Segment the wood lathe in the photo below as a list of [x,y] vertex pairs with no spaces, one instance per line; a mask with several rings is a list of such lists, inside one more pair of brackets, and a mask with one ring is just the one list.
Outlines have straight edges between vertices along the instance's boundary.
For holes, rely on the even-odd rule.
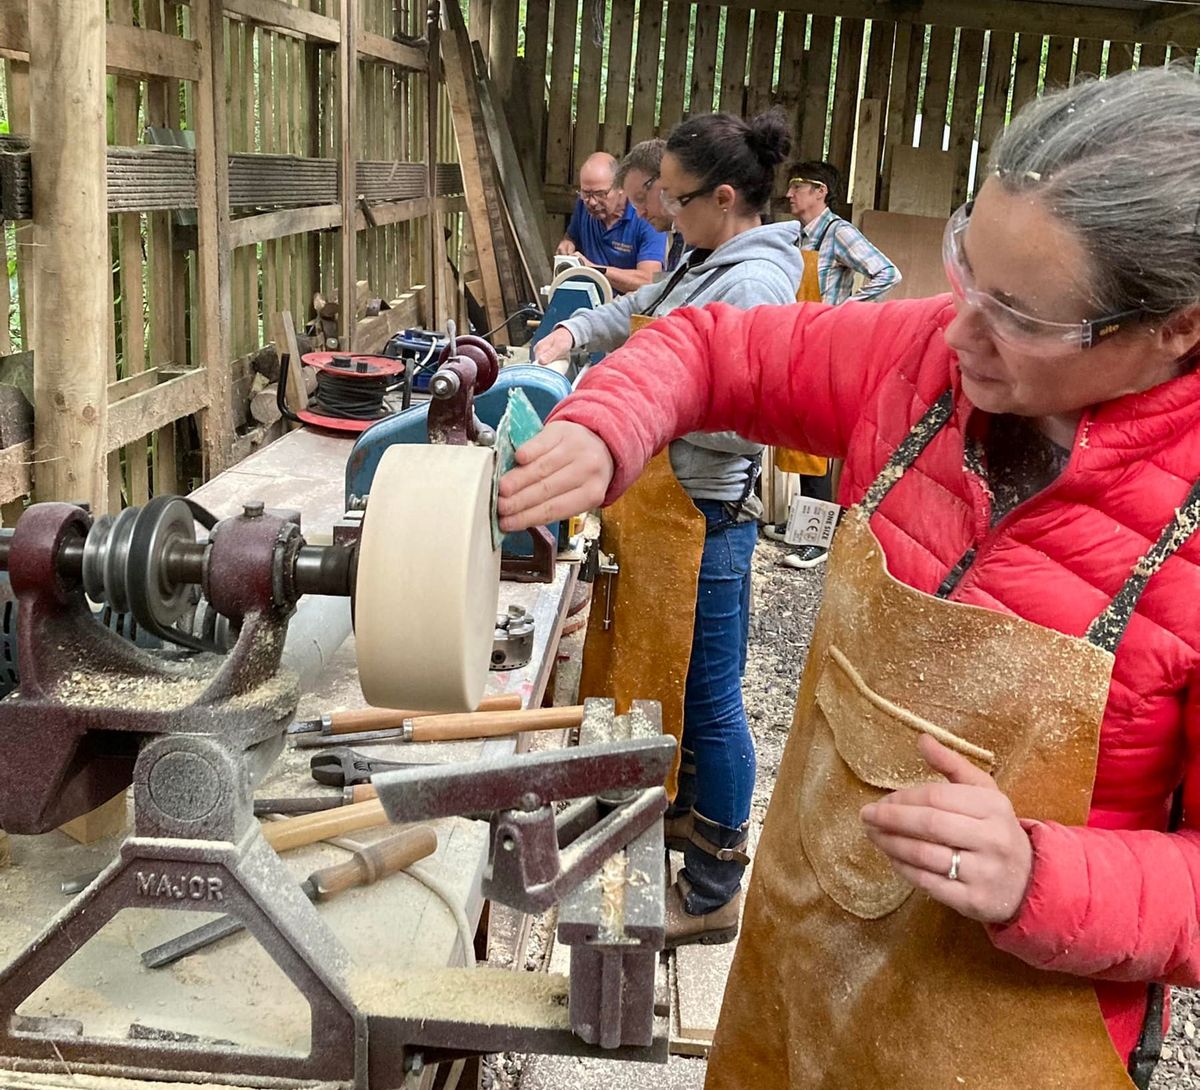
[[[259,1086],[319,1082],[380,1090],[401,1086],[413,1063],[505,1050],[593,1053],[666,1060],[665,1024],[655,994],[655,966],[663,938],[664,857],[661,818],[674,741],[662,735],[654,704],[617,718],[610,702],[589,702],[578,749],[384,773],[375,780],[379,799],[359,804],[401,822],[465,813],[491,813],[490,860],[482,880],[485,895],[528,912],[559,904],[559,939],[573,948],[569,979],[477,972],[461,984],[382,977],[352,959],[287,871],[253,815],[253,790],[282,747],[297,704],[297,686],[280,661],[290,618],[303,594],[352,598],[362,687],[377,705],[464,712],[479,704],[491,654],[500,563],[491,520],[494,450],[478,443],[471,400],[480,349],[466,342],[443,363],[456,418],[438,417],[452,439],[436,446],[394,447],[376,470],[370,499],[332,545],[309,545],[296,518],[248,502],[240,513],[217,522],[191,501],[163,495],[112,520],[67,503],[34,504],[0,540],[0,567],[8,571],[16,601],[19,690],[0,704],[0,827],[13,834],[45,833],[133,786],[133,828],[117,855],[0,973],[0,1068]],[[228,914],[245,926],[308,1001],[312,1043],[306,1055],[197,1037],[171,1040],[88,1036],[67,1009],[45,1018],[20,1013],[20,1006],[123,908]],[[141,648],[101,622],[87,599],[127,614],[164,646]],[[613,882],[596,882],[598,869],[613,864],[626,888],[614,917]],[[221,620],[205,627],[181,623],[196,614]],[[446,1010],[447,994],[476,999]]]

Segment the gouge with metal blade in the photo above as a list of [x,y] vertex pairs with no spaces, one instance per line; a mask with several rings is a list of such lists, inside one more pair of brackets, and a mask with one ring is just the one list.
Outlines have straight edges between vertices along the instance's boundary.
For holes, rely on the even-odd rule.
[[[416,826],[363,849],[353,851],[351,860],[316,870],[301,883],[301,890],[312,901],[319,902],[347,889],[371,884],[432,854],[437,848],[437,834],[430,826]],[[244,923],[232,916],[224,916],[146,951],[140,957],[147,968],[164,967],[244,928]]]
[[359,745],[377,743],[438,742],[504,736],[528,731],[578,727],[582,723],[583,706],[572,706],[502,711],[426,715],[407,718],[398,728],[335,736],[306,735],[296,738],[297,748],[312,748],[331,745]]
[[[318,719],[292,722],[286,733],[293,735],[303,734],[336,735],[402,726],[405,720],[431,713],[421,709],[400,709],[369,708],[325,714]],[[480,712],[520,710],[521,698],[516,692],[482,698],[476,711]]]

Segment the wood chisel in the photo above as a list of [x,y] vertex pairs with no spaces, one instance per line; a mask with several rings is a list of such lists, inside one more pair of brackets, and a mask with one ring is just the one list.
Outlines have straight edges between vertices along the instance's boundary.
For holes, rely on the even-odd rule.
[[[325,736],[402,726],[405,720],[430,714],[426,709],[402,709],[368,708],[358,710],[328,713],[318,719],[293,722],[287,729],[289,736],[314,733]],[[482,698],[476,711],[481,712],[520,710],[522,697],[515,692]]]
[[[437,834],[431,826],[416,826],[377,843],[353,852],[350,860],[315,871],[299,885],[302,891],[312,902],[321,902],[344,890],[369,885],[434,853],[437,848]],[[146,968],[159,968],[173,963],[223,938],[243,930],[245,925],[234,916],[223,916],[142,953],[141,959]]]
[[256,817],[271,814],[298,815],[339,809],[349,804],[365,801],[376,797],[375,792],[364,793],[362,789],[368,784],[346,785],[340,794],[334,795],[270,798],[256,798],[253,803],[253,810]]
[[424,715],[405,719],[398,728],[332,736],[308,734],[296,738],[296,748],[312,748],[331,745],[357,745],[377,743],[439,742],[503,736],[529,731],[578,727],[582,723],[583,706],[572,706],[503,711]]

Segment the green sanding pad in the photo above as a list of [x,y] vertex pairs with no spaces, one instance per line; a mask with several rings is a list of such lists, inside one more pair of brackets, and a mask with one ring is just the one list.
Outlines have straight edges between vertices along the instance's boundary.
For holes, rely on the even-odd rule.
[[492,522],[493,546],[499,548],[505,536],[504,532],[500,530],[498,519],[498,486],[500,478],[517,464],[515,450],[541,431],[543,425],[542,420],[521,388],[514,388],[509,391],[506,409],[497,429],[495,448],[497,454],[493,485]]

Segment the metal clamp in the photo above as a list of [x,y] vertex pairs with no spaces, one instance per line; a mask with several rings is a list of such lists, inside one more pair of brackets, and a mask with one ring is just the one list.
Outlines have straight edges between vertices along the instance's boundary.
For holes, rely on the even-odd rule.
[[514,604],[508,607],[507,613],[497,615],[490,669],[496,671],[518,669],[528,664],[532,658],[534,642],[535,624],[533,615],[522,606]]
[[615,603],[613,595],[615,578],[619,575],[619,566],[614,557],[599,552],[598,574],[605,577],[604,601],[605,605],[602,626],[605,631],[610,630]]

